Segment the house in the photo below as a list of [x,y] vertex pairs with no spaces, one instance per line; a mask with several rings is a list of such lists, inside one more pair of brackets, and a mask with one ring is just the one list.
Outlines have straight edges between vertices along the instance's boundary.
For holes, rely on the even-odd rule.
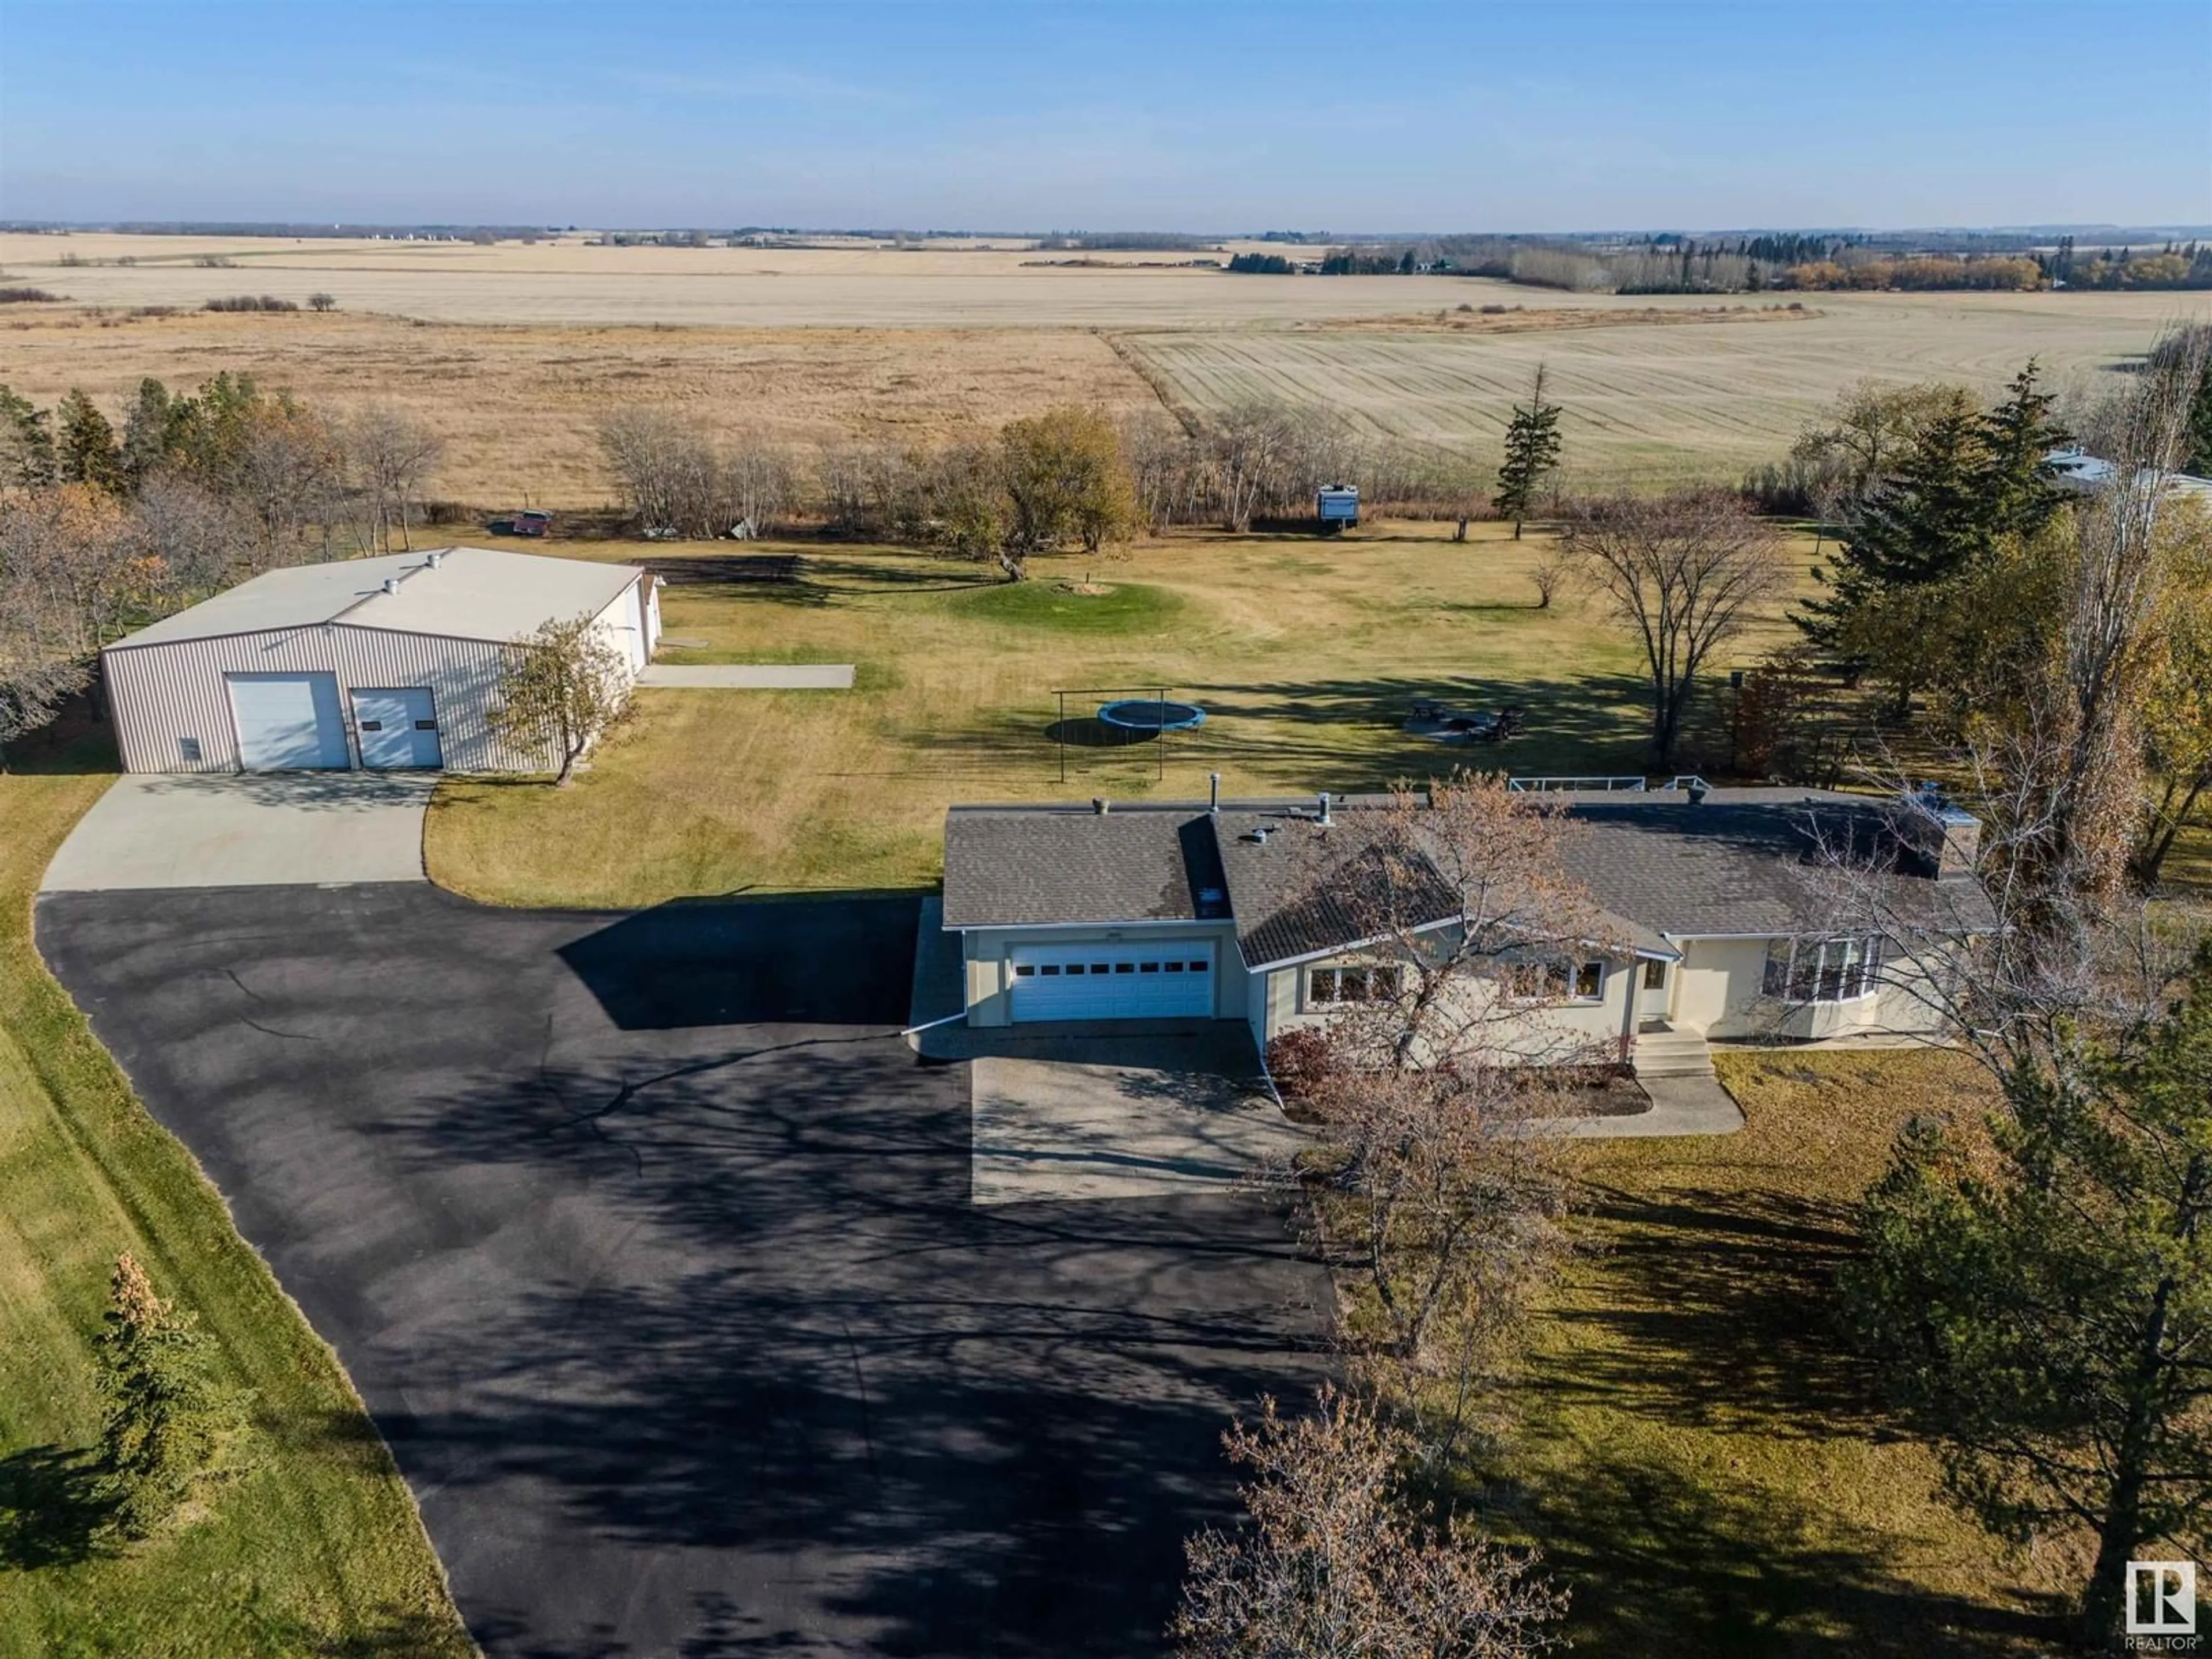
[[[1553,795],[1573,823],[1562,857],[1602,915],[1607,945],[1529,965],[1549,990],[1531,1020],[1650,1067],[1703,1067],[1707,1039],[1805,1040],[1940,1032],[1943,1022],[1918,988],[1949,968],[1960,941],[1994,925],[1973,871],[1978,829],[1972,817],[1929,796],[1899,803],[1823,790],[1697,787]],[[1373,939],[1372,909],[1333,901],[1330,872],[1359,868],[1349,854],[1385,830],[1386,799],[953,807],[946,818],[944,927],[962,935],[968,1023],[981,1026],[1053,1020],[1194,1018],[1245,1021],[1258,1043],[1391,992],[1403,970],[1390,957],[1404,943]],[[1886,925],[1853,936],[1833,929],[1835,854],[1874,884]],[[1457,893],[1439,875],[1425,931],[1459,921]]]
[[[2044,458],[2044,466],[2053,484],[2079,495],[2094,495],[2112,483],[2118,471],[2112,463],[2075,447],[2049,451]],[[2197,500],[2212,510],[2212,480],[2175,471],[2164,476],[2168,495]]]
[[550,620],[592,616],[634,678],[649,660],[660,633],[655,578],[640,568],[459,546],[271,570],[118,641],[101,653],[102,682],[126,771],[143,772],[442,769],[471,771],[550,770],[558,758],[514,749],[495,737],[489,719],[502,665],[517,642]]

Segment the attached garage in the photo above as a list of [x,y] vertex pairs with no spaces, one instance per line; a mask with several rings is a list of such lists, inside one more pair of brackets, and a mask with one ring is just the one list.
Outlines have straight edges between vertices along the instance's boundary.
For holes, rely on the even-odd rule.
[[478,772],[550,770],[556,757],[501,740],[489,715],[504,666],[522,641],[548,621],[590,617],[635,680],[659,642],[659,611],[653,575],[637,567],[472,548],[451,548],[273,570],[119,641],[102,653],[102,683],[126,770],[143,772],[453,769]]
[[1107,943],[1014,945],[1009,952],[1011,1018],[1015,1022],[1138,1018],[1209,1018],[1215,1012],[1215,943],[1208,938],[1165,939],[1138,945]]

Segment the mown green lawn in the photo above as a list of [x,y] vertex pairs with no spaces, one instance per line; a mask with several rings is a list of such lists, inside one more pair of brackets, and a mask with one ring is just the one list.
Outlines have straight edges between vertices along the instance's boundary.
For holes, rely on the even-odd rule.
[[1747,1110],[1747,1127],[1732,1138],[1592,1143],[1575,1152],[1586,1250],[1540,1324],[1535,1358],[1516,1395],[1522,1429],[1498,1471],[1511,1528],[1542,1547],[1550,1567],[1571,1586],[1577,1651],[1613,1656],[1846,1659],[2057,1652],[2055,1614],[2086,1570],[2079,1540],[2046,1537],[2032,1553],[2007,1547],[1941,1501],[1933,1454],[1886,1414],[1835,1318],[1834,1273],[1853,1249],[1853,1204],[1883,1165],[1896,1125],[1915,1110],[1978,1112],[1991,1097],[1985,1077],[1962,1054],[1779,1053],[1723,1056],[1723,1077]]
[[[633,720],[569,790],[531,782],[452,780],[439,791],[426,847],[434,879],[489,902],[629,905],[690,895],[812,888],[909,888],[937,878],[943,811],[956,800],[1203,796],[1214,770],[1231,795],[1379,789],[1465,764],[1527,773],[1640,771],[1645,726],[1641,659],[1629,637],[1583,597],[1539,609],[1529,571],[1555,547],[1544,532],[1514,543],[1506,526],[1479,525],[1463,545],[1438,526],[1384,526],[1336,539],[1181,535],[1114,559],[1073,555],[1033,561],[1030,581],[1006,585],[992,568],[896,550],[789,545],[552,544],[577,556],[675,561],[663,599],[665,661],[854,661],[858,681],[851,693],[645,690]],[[1166,687],[1207,710],[1205,726],[1165,740],[1098,747],[1095,694],[1069,697],[1064,781],[1057,689]],[[1427,693],[1474,709],[1516,702],[1528,708],[1527,736],[1504,749],[1441,743],[1402,731],[1411,699]],[[1778,611],[1716,666],[1753,660],[1785,631]],[[1707,765],[1725,760],[1725,739],[1709,725],[1698,735]]]
[[[81,1015],[38,961],[29,938],[32,895],[55,846],[110,781],[111,758],[90,741],[14,758],[29,770],[0,777],[0,1655],[10,1659],[99,1655],[124,1659],[228,1659],[304,1655],[462,1655],[471,1651],[408,1491],[335,1358],[233,1228],[225,1208],[182,1146],[149,1118]],[[165,1534],[118,1553],[91,1536],[84,1453],[98,1434],[93,1348],[114,1260],[130,1250],[215,1339],[222,1379],[249,1392],[252,1419],[232,1473]]]

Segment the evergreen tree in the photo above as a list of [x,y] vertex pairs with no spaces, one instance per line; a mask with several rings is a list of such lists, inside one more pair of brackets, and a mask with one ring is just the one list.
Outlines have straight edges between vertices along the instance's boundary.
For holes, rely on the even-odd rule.
[[112,425],[82,389],[72,389],[60,404],[56,448],[57,474],[63,483],[85,483],[111,493],[120,493],[125,486],[122,459]]
[[117,1261],[100,1346],[99,1386],[106,1407],[101,1445],[102,1487],[116,1529],[129,1537],[143,1537],[160,1526],[187,1497],[194,1482],[210,1467],[233,1413],[209,1376],[208,1340],[190,1318],[157,1294],[143,1268],[127,1253]]
[[1810,641],[1824,650],[1852,654],[1852,626],[1867,608],[1896,589],[1923,586],[1957,574],[1989,540],[1981,418],[1968,410],[1956,409],[1934,416],[1923,426],[1897,470],[1875,488],[1843,538],[1833,559],[1814,572],[1827,591],[1794,612],[1793,620]]
[[122,471],[135,487],[184,447],[192,412],[191,398],[172,395],[160,380],[149,377],[143,379],[136,399],[126,418],[121,447]]
[[1891,1395],[1937,1440],[1947,1492],[1988,1526],[2019,1539],[2054,1525],[2082,1524],[2098,1544],[2081,1602],[2087,1641],[2101,1650],[2117,1644],[2129,1559],[2199,1539],[2212,1512],[2212,1376],[2201,1358],[2212,1338],[2212,941],[2201,947],[2179,1000],[2144,1030],[2097,1047],[2094,1063],[2074,1087],[2026,1066],[2006,1079],[2008,1111],[1990,1122],[1988,1149],[1972,1152],[1926,1120],[1910,1126],[1865,1206],[1866,1258],[1843,1278],[1845,1297]]
[[2063,499],[2045,458],[2068,441],[2069,435],[2052,416],[2055,397],[2039,388],[2038,363],[2032,358],[2010,384],[2007,398],[1981,419],[1978,430],[1984,454],[1980,475],[1989,536],[2033,534],[2052,518]]
[[1546,368],[1540,362],[1536,368],[1528,404],[1516,406],[1504,439],[1504,459],[1499,469],[1498,492],[1493,501],[1498,510],[1514,520],[1514,539],[1521,539],[1523,522],[1542,479],[1557,466],[1563,442],[1557,428],[1562,409],[1545,400]]
[[40,488],[55,482],[56,460],[48,412],[39,409],[4,384],[0,384],[0,488]]

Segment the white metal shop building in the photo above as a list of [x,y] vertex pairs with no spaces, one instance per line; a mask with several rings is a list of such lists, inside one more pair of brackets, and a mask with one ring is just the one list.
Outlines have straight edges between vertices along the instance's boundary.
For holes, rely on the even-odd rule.
[[501,743],[489,720],[505,659],[544,622],[592,616],[635,678],[650,659],[660,632],[656,579],[638,567],[455,546],[273,570],[118,641],[102,653],[103,685],[126,771],[204,773],[313,769],[446,769],[488,772],[550,770],[554,760]]

